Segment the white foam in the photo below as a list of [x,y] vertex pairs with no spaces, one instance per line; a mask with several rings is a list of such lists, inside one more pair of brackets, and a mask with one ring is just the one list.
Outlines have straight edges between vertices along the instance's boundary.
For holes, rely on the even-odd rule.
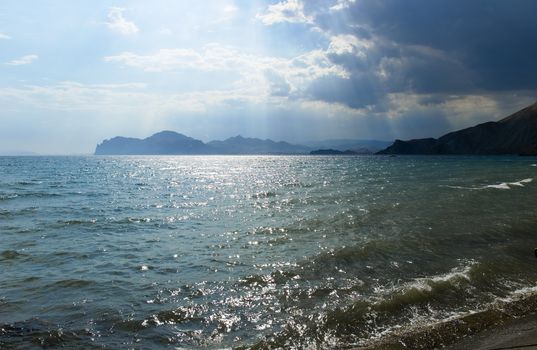
[[528,183],[532,182],[534,180],[531,178],[528,178],[513,182],[504,182],[497,184],[481,186],[482,187],[475,187],[455,186],[447,185],[443,187],[447,187],[456,189],[479,190],[489,189],[493,189],[508,190],[513,188],[511,187],[523,187]]
[[508,303],[526,298],[527,297],[537,294],[537,286],[532,286],[530,287],[524,287],[513,291],[509,293],[506,297],[496,299],[500,302],[504,303]]
[[[429,308],[429,313],[425,313],[413,312],[412,317],[403,325],[399,324],[383,328],[379,327],[372,336],[359,345],[368,345],[371,341],[375,342],[392,335],[396,335],[424,327],[428,328],[456,320],[463,320],[468,316],[485,312],[488,310],[502,310],[506,304],[523,300],[528,297],[533,295],[537,295],[537,286],[530,286],[517,289],[509,293],[506,297],[500,298],[496,298],[492,301],[467,310],[454,310],[447,313]],[[447,281],[458,278],[470,279],[469,273],[471,269],[478,262],[470,260],[468,264],[453,268],[449,273],[426,278],[417,279],[404,286],[407,288],[410,286],[417,287],[425,285],[427,291],[431,286],[425,282],[436,281]]]
[[408,289],[416,288],[415,289],[427,291],[431,291],[433,286],[430,283],[449,282],[463,279],[469,281],[471,280],[470,273],[472,266],[477,263],[474,261],[470,261],[468,265],[454,268],[449,272],[447,273],[435,276],[423,278],[418,278],[406,286],[407,290]]
[[507,190],[511,189],[508,183],[500,183],[502,184],[492,185],[488,185],[482,188],[482,189],[487,188],[493,188],[498,189]]
[[463,265],[452,268],[450,271],[443,274],[427,277],[417,278],[398,286],[393,285],[388,287],[378,286],[374,287],[375,293],[386,296],[385,295],[393,293],[404,293],[412,289],[427,292],[431,292],[435,284],[443,282],[457,283],[462,280],[471,281],[471,277],[470,274],[471,270],[478,262],[470,260]]
[[478,262],[470,261],[468,265],[454,268],[448,273],[441,275],[431,277],[430,280],[434,282],[447,282],[454,279],[464,279],[468,281],[471,279],[469,274],[472,268]]
[[446,187],[455,189],[459,189],[476,190],[480,188],[469,187],[459,186],[445,185],[441,187]]
[[509,183],[509,185],[515,186],[524,187],[524,184],[532,182],[533,179],[531,178],[526,178],[528,179],[519,180],[521,181]]

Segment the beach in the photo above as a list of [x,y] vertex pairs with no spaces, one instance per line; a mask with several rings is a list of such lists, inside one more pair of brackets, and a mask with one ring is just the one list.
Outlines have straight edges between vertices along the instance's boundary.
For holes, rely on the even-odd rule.
[[469,349],[478,350],[495,350],[522,349],[533,350],[537,349],[537,315],[533,314],[508,321],[499,326],[491,328],[485,331],[462,339],[458,342],[445,348],[448,350],[465,350]]

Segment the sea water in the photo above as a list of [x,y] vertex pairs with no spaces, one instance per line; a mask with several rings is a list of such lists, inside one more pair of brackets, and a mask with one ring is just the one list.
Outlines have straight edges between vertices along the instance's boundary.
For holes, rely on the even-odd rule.
[[[162,349],[281,348],[337,348],[373,345],[391,338],[424,348],[436,337],[435,347],[447,338],[439,326],[461,321],[465,326],[445,331],[458,338],[501,320],[507,311],[518,315],[534,310],[531,297],[537,289],[537,261],[533,250],[537,245],[537,160],[531,157],[371,156],[209,156],[87,157],[0,157],[0,348]],[[426,332],[436,326],[436,334]]]

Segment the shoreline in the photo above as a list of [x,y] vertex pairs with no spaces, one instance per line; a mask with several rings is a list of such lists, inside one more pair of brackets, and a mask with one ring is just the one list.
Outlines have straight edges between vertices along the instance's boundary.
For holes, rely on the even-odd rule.
[[417,349],[478,350],[537,349],[537,294],[533,291],[528,295],[519,295],[510,300],[499,300],[490,308],[456,318],[401,331],[363,345],[351,347],[355,350],[390,350]]
[[[445,336],[445,338],[434,336],[437,330],[435,325],[430,331],[423,331],[412,334],[404,334],[398,337],[393,335],[389,340],[380,341],[375,344],[364,346],[353,347],[352,350],[392,350],[415,349],[474,350],[503,350],[514,349],[537,350],[537,313],[531,314],[502,321],[497,324],[487,326],[486,328],[471,334],[459,336],[455,332]],[[448,323],[458,323],[456,320]]]
[[537,313],[515,318],[495,327],[491,327],[481,332],[463,338],[459,341],[443,348],[447,350],[463,350],[467,349],[480,350],[499,350],[516,349],[537,350]]

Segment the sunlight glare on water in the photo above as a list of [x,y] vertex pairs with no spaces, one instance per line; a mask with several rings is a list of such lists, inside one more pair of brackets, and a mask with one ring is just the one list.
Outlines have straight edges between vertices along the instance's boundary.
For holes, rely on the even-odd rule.
[[514,157],[407,157],[184,157],[0,157],[0,279],[1,347],[60,346],[159,348],[179,347],[194,348],[250,347],[273,348],[339,347],[343,345],[368,343],[406,327],[462,316],[476,310],[484,310],[537,282],[531,249],[535,240],[535,169],[529,159]]

